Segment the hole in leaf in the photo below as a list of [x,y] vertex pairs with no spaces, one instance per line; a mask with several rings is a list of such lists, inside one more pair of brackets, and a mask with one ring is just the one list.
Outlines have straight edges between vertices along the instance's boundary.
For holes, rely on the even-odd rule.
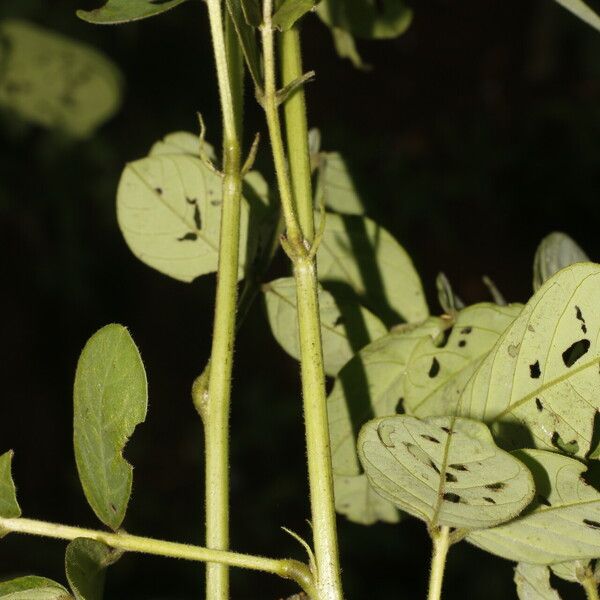
[[457,478],[454,474],[447,472],[445,474],[445,478],[446,482],[450,482],[452,483],[457,482]]
[[404,403],[404,399],[402,396],[398,401],[396,405],[395,410],[396,414],[404,414],[405,412]]
[[432,460],[430,460],[429,463],[431,467],[436,473],[440,474],[440,472],[438,468]]
[[540,377],[541,373],[539,362],[540,361],[536,361],[536,362],[530,365],[529,364],[531,378],[532,378],[536,379]]
[[494,491],[498,491],[506,487],[506,484],[503,482],[498,482],[494,483],[485,485],[486,488]]
[[179,241],[196,241],[198,237],[197,234],[193,232],[190,232],[185,234],[181,237],[176,239]]
[[579,448],[577,440],[573,440],[570,442],[565,442],[557,431],[554,431],[551,437],[551,443],[558,449],[568,454],[576,454]]
[[587,339],[583,339],[574,343],[568,348],[563,352],[562,357],[564,363],[567,368],[571,367],[583,356],[587,353],[590,347],[590,341]]
[[448,467],[458,471],[466,471],[470,470],[463,464],[460,464],[456,463],[454,464],[450,464]]
[[458,503],[461,502],[461,498],[458,494],[450,492],[447,492],[443,494],[443,499],[450,502],[454,503]]
[[469,335],[472,331],[472,327],[470,326],[466,327],[465,327],[461,330],[461,334]]
[[438,444],[440,443],[438,439],[432,436],[425,434],[421,434],[421,436],[422,438],[432,442]]
[[452,430],[450,428],[443,426],[441,427],[442,431],[443,431],[448,434],[452,433]]
[[447,345],[448,341],[453,329],[452,327],[447,328],[449,329],[444,330],[440,336],[435,344],[436,348],[443,348]]
[[461,340],[458,342],[458,346],[462,348],[463,347],[465,347],[467,343],[466,340]]
[[546,506],[550,507],[551,505],[550,501],[544,496],[540,494],[537,496],[539,503],[545,506]]
[[543,410],[543,404],[539,398],[536,398],[535,401],[538,411],[542,412]]
[[434,357],[428,374],[430,378],[433,378],[437,376],[440,370],[440,364],[438,360]]
[[494,504],[496,504],[496,502],[493,498],[487,497],[483,497],[483,501],[484,500],[489,503]]
[[583,523],[589,527],[595,529],[600,529],[600,522],[592,520],[587,519],[583,519]]
[[581,309],[577,306],[575,306],[576,314],[576,318],[582,323],[581,328],[583,332],[583,333],[587,333],[587,328],[585,320],[583,317]]

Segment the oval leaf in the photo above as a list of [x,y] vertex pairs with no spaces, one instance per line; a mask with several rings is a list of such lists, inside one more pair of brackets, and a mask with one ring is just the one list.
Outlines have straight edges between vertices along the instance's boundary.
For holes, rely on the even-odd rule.
[[77,10],[77,16],[83,20],[95,24],[118,24],[135,21],[158,15],[171,9],[184,2],[186,0],[107,0],[104,6],[93,10]]
[[600,298],[600,266],[589,263],[579,263],[561,271],[544,284],[526,305],[521,314],[501,337],[492,351],[483,361],[467,385],[458,407],[459,414],[491,423],[526,429],[537,447],[558,449],[582,456],[587,455],[592,439],[594,418],[600,406],[598,391],[600,352],[600,320],[597,309]]
[[515,570],[514,580],[516,585],[519,600],[561,600],[559,594],[551,587],[550,580],[550,573],[548,567],[541,565],[537,565],[525,563],[519,563]]
[[560,454],[542,450],[524,450],[513,453],[525,463],[533,475],[536,488],[536,502],[520,517],[511,522],[492,529],[471,533],[467,539],[476,546],[510,560],[540,564],[546,564],[598,557],[600,553],[600,493],[582,477],[586,470],[585,466],[577,460]]
[[326,217],[325,231],[317,255],[318,271],[320,280],[325,283],[325,288],[351,291],[364,301],[367,306],[389,326],[403,320],[407,322],[420,322],[427,318],[428,311],[420,279],[408,254],[388,232],[368,218],[345,216],[328,213]]
[[595,12],[585,3],[581,0],[556,0],[558,3],[587,24],[599,31],[600,31],[600,16]]
[[74,388],[74,438],[75,456],[80,479],[88,502],[100,520],[115,530],[119,528],[124,518],[132,487],[132,466],[121,456],[125,445],[137,425],[145,420],[147,408],[147,384],[145,370],[138,350],[126,328],[117,324],[110,324],[101,329],[91,337],[82,351],[77,367]]
[[318,200],[322,196],[325,206],[338,213],[360,215],[364,214],[364,208],[345,161],[339,153],[333,152],[323,152],[318,154],[318,162],[319,172],[316,195]]
[[63,586],[49,579],[35,576],[27,576],[4,582],[0,582],[0,599],[5,600],[71,600],[73,598]]
[[[325,372],[333,377],[353,355],[370,342],[385,335],[387,330],[381,321],[370,312],[356,303],[338,303],[330,293],[319,289],[319,302]],[[300,356],[296,301],[296,286],[293,278],[282,278],[263,285],[268,316],[272,332],[278,342],[288,354],[299,360]]]
[[496,446],[488,429],[484,424],[472,420],[452,417],[436,417],[420,420],[406,414],[372,420],[361,429],[357,445],[360,458],[371,486],[381,495],[403,510],[423,520],[431,527],[443,525],[471,530],[488,528],[514,518],[530,503],[534,493],[533,480],[527,468],[516,458]]
[[0,517],[7,518],[17,518],[21,516],[21,510],[16,497],[16,489],[12,478],[11,469],[13,454],[12,450],[0,455]]
[[579,262],[588,262],[589,259],[585,253],[572,238],[565,234],[560,232],[553,232],[544,238],[538,247],[535,254],[533,270],[533,287],[536,292],[544,283],[559,271],[566,267]]
[[120,74],[114,65],[100,53],[90,47],[23,21],[10,20],[0,23],[0,61],[2,65],[2,76],[0,80],[0,106],[15,111],[23,118],[45,127],[58,129],[72,136],[86,137],[116,112],[120,104]]
[[106,568],[117,560],[121,554],[102,543],[88,538],[79,538],[72,541],[67,547],[65,557],[65,566],[67,578],[77,600],[102,600],[105,580]]

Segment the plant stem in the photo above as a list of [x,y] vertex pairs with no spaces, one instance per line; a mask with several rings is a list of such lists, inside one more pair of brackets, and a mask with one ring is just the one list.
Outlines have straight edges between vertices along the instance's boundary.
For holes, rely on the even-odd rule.
[[[306,110],[294,109],[287,113],[288,133],[288,145],[306,154],[305,159],[295,159],[296,168],[292,170],[294,186],[290,183],[278,109],[275,70],[274,34],[272,23],[272,0],[263,0],[263,24],[261,28],[265,71],[265,86],[263,102],[270,137],[286,228],[285,248],[292,261],[296,284],[301,361],[301,368],[314,548],[315,554],[318,600],[341,600],[343,596],[338,552],[329,431],[326,400],[315,253],[310,240],[303,235],[305,226],[309,235],[314,232],[310,175],[306,134]],[[286,71],[288,76],[301,70],[299,38],[286,46]],[[302,206],[307,224],[301,227],[296,216],[296,208]],[[294,203],[293,188],[298,195]]]
[[[304,86],[300,86],[285,102],[284,109],[286,127],[288,152],[294,199],[300,225],[304,238],[311,242],[314,237],[314,221],[310,157],[308,143],[308,132]],[[282,33],[280,49],[281,61],[282,87],[303,76],[301,55],[300,34],[299,29],[297,25]]]
[[600,600],[600,597],[598,591],[598,585],[595,578],[591,572],[588,577],[587,576],[580,582],[585,591],[587,600]]
[[292,559],[275,559],[220,550],[211,549],[185,544],[132,535],[125,533],[112,533],[22,518],[6,519],[0,517],[0,530],[66,540],[73,540],[77,538],[89,538],[103,543],[113,548],[121,550],[201,562],[213,561],[227,565],[270,573],[296,581],[308,595],[315,594],[311,574],[307,565]]
[[442,525],[439,529],[431,532],[433,547],[430,575],[429,586],[428,600],[440,600],[447,554],[450,546],[450,528]]
[[[207,400],[203,407],[203,418],[205,433],[205,493],[206,545],[212,549],[226,550],[229,545],[229,423],[231,384],[236,315],[242,177],[240,153],[243,71],[233,27],[224,25],[221,0],[207,0],[223,121],[223,189],[218,272]],[[227,600],[229,596],[229,578],[227,565],[223,563],[208,563],[206,578],[206,599],[211,600]]]

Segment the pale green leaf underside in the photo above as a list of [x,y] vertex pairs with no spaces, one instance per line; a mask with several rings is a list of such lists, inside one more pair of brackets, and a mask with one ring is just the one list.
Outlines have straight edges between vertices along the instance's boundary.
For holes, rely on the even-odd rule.
[[529,468],[533,475],[536,487],[536,501],[523,515],[511,522],[489,530],[470,533],[467,539],[477,546],[492,553],[514,561],[545,564],[600,557],[600,493],[581,477],[586,470],[586,466],[574,459],[560,454],[542,450],[523,450],[515,453]]
[[522,305],[499,306],[495,304],[483,303],[470,306],[459,312],[452,327],[435,339],[428,337],[419,342],[411,356],[407,368],[405,388],[405,411],[419,417],[454,414],[460,396],[470,378],[482,360],[494,346],[500,336],[514,320],[522,310]]
[[184,2],[186,0],[168,0],[164,1],[148,0],[109,0],[101,7],[90,11],[80,10],[77,11],[77,16],[83,20],[95,24],[119,24],[138,20],[154,16],[169,10]]
[[550,573],[548,567],[543,565],[539,565],[524,563],[519,563],[515,569],[514,579],[516,586],[519,600],[561,600],[559,594],[551,587],[550,580]]
[[589,258],[586,254],[572,238],[565,234],[560,232],[553,232],[544,238],[539,245],[534,258],[533,275],[533,288],[536,292],[543,284],[543,283],[562,269],[578,262],[588,262]]
[[119,528],[123,520],[131,492],[132,480],[132,466],[121,456],[125,445],[137,425],[145,420],[147,408],[147,385],[145,371],[138,349],[124,326],[112,324],[102,328],[89,339],[80,356],[75,377],[74,392],[74,441],[76,461],[80,479],[88,502],[100,520],[115,530]]
[[412,20],[412,12],[402,0],[382,0],[378,2],[374,0],[323,0],[318,6],[317,13],[324,23],[331,27],[337,27],[359,37],[368,38],[384,39],[396,37],[405,32]]
[[0,599],[5,600],[70,600],[73,598],[64,587],[57,583],[49,579],[35,576],[27,576],[0,583]]
[[559,4],[565,8],[592,27],[600,31],[600,16],[595,12],[585,3],[581,0],[556,0]]
[[[387,334],[387,329],[376,316],[356,303],[337,303],[333,296],[324,290],[319,289],[319,298],[323,351],[325,370],[328,375],[334,376],[353,355],[370,342]],[[268,316],[272,332],[278,342],[288,354],[299,360],[300,356],[296,301],[296,286],[293,278],[282,278],[263,285]]]
[[555,575],[560,578],[567,581],[579,583],[585,575],[590,564],[590,560],[578,560],[576,561],[569,561],[550,565],[550,568]]
[[495,347],[483,361],[467,385],[459,405],[459,414],[487,422],[512,423],[526,427],[535,446],[543,448],[567,447],[578,456],[586,456],[592,439],[594,417],[600,405],[600,397],[598,393],[600,353],[599,343],[600,321],[598,306],[600,299],[600,266],[592,263],[579,263],[561,271],[545,283],[527,304],[520,315],[501,337]]
[[0,455],[0,517],[7,518],[16,518],[21,516],[21,510],[18,503],[16,495],[16,490],[12,476],[11,470],[13,453],[12,450]]
[[317,191],[317,201],[322,197],[326,206],[337,213],[360,215],[364,214],[364,208],[345,161],[339,153],[333,152],[324,152],[319,154],[319,173]]
[[103,594],[106,568],[114,562],[116,555],[115,551],[100,542],[91,539],[79,538],[72,541],[67,547],[65,557],[65,566],[67,578],[77,600],[102,600]]
[[274,26],[284,31],[290,29],[295,23],[299,19],[316,5],[316,0],[284,0],[273,16],[272,22]]
[[86,137],[116,112],[120,104],[120,74],[117,69],[105,56],[88,46],[24,21],[7,20],[0,22],[0,62],[2,66],[0,81],[0,106],[13,111],[25,119],[44,127],[58,129],[76,137]]
[[199,135],[184,131],[178,131],[166,135],[163,139],[153,144],[149,152],[148,156],[153,156],[182,154],[200,157],[201,153],[201,148],[203,154],[212,161],[216,160],[216,153],[213,146],[205,141],[201,141]]
[[449,417],[434,417],[422,420],[405,414],[373,420],[362,428],[357,445],[359,455],[370,484],[378,493],[401,509],[421,519],[431,526],[443,525],[471,530],[488,528],[514,518],[530,503],[534,493],[533,479],[527,468],[516,458],[496,446],[488,429],[484,424],[468,419]]
[[401,319],[408,322],[420,322],[429,315],[420,279],[408,254],[386,230],[367,218],[339,215],[327,213],[325,230],[317,255],[319,279],[327,284],[351,290],[366,302],[367,306],[386,322],[398,323]]

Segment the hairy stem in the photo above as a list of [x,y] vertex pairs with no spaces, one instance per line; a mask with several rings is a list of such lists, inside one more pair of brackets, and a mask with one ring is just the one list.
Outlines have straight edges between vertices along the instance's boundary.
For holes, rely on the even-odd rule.
[[311,574],[307,565],[292,559],[275,559],[208,548],[121,533],[112,533],[22,518],[8,519],[0,518],[0,531],[19,533],[65,540],[73,540],[77,538],[89,538],[120,550],[202,562],[210,561],[221,564],[265,572],[296,581],[309,596],[315,594]]
[[[202,411],[205,433],[205,491],[206,545],[212,549],[226,550],[229,545],[229,422],[232,366],[235,336],[242,180],[240,151],[243,87],[243,66],[232,25],[225,26],[221,0],[207,0],[223,121],[223,189],[217,286],[207,395]],[[229,578],[227,564],[209,562],[207,566],[206,595],[207,600],[227,600],[229,596]]]
[[432,531],[431,538],[432,536],[433,549],[430,574],[428,600],[440,600],[447,555],[450,545],[450,529],[446,526],[441,526],[438,530]]
[[598,591],[598,585],[594,576],[593,573],[590,572],[588,576],[587,576],[581,580],[581,584],[585,591],[587,600],[600,600],[600,597]]

